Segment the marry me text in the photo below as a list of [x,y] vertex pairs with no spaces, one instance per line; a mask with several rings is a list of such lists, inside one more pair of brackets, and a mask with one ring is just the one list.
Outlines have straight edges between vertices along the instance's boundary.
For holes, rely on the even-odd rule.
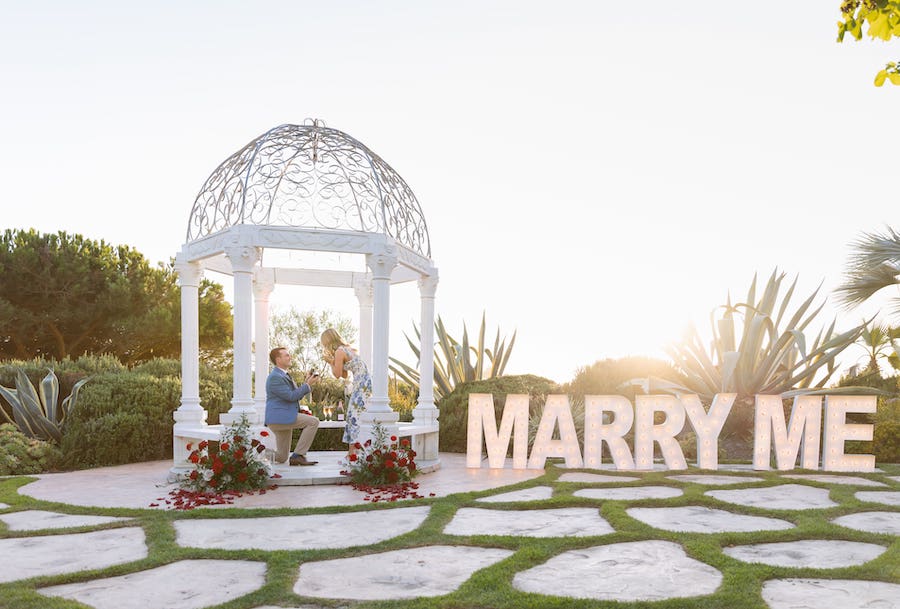
[[[633,405],[626,397],[614,395],[585,395],[583,452],[579,444],[568,395],[548,395],[530,455],[526,454],[528,442],[529,395],[511,394],[507,396],[498,429],[492,394],[469,394],[467,449],[467,467],[481,468],[482,445],[486,447],[488,467],[503,468],[512,438],[512,468],[542,469],[547,458],[563,458],[567,468],[601,468],[604,444],[616,470],[648,470],[653,468],[654,444],[658,445],[665,464],[670,469],[687,469],[687,463],[676,437],[688,420],[696,436],[697,467],[714,471],[718,466],[718,437],[735,401],[736,394],[717,394],[707,412],[697,395],[639,395]],[[823,431],[823,396],[801,396],[794,398],[790,416],[786,424],[781,396],[776,395],[756,395],[755,402],[753,469],[770,470],[773,452],[776,470],[788,470],[796,468],[798,455],[804,469],[834,471],[872,472],[875,466],[874,455],[845,454],[845,440],[872,441],[873,425],[846,423],[847,413],[875,413],[876,396],[824,396],[824,434]],[[634,453],[629,447],[624,436],[634,427]],[[655,423],[656,412],[664,415],[663,423]]]

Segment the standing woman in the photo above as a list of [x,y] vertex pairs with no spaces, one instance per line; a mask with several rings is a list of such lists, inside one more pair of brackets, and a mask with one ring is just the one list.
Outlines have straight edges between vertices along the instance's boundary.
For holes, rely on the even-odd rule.
[[324,359],[329,364],[336,379],[348,378],[348,370],[352,375],[352,386],[348,401],[346,425],[343,440],[349,445],[351,454],[359,433],[359,417],[366,409],[366,403],[372,392],[372,382],[366,365],[359,355],[357,351],[349,346],[335,329],[329,328],[321,335],[321,343],[323,347]]

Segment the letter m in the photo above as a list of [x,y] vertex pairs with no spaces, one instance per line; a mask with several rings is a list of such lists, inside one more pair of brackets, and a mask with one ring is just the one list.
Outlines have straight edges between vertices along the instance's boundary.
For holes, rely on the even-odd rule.
[[507,394],[499,431],[497,427],[492,394],[471,393],[469,397],[467,439],[467,468],[481,468],[482,438],[487,449],[489,468],[503,468],[511,437],[513,438],[513,468],[525,470],[527,461],[528,410],[529,396],[524,394]]

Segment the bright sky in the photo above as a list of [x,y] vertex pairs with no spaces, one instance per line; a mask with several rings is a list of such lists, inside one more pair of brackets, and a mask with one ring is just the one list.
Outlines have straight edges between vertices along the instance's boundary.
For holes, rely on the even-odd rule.
[[[2,227],[61,230],[133,246],[155,263],[180,250],[194,197],[219,162],[271,127],[316,117],[364,142],[404,177],[419,199],[429,226],[434,261],[441,271],[436,308],[457,335],[464,320],[476,329],[484,309],[491,331],[519,332],[507,372],[540,374],[562,382],[597,359],[630,355],[663,356],[663,346],[679,338],[690,321],[706,326],[709,312],[731,294],[743,296],[755,271],[767,276],[775,266],[799,277],[803,296],[823,280],[825,295],[840,281],[851,242],[861,232],[895,224],[899,87],[873,87],[874,73],[899,54],[896,42],[835,43],[839,0],[807,0],[762,4],[701,0],[689,3],[654,0],[642,2],[307,2],[286,0],[263,2],[4,2],[0,22]],[[402,334],[418,316],[418,292],[413,284],[392,289],[391,354],[411,360]],[[356,301],[351,291],[278,288],[275,304],[335,308],[355,316]],[[847,327],[878,307],[839,314],[839,326]]]

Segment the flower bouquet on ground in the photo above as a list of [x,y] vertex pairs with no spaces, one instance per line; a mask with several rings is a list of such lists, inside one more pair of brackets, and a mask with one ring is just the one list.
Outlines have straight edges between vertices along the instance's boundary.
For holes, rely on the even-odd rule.
[[376,502],[384,500],[393,501],[404,498],[422,498],[416,491],[418,484],[410,481],[419,473],[415,461],[416,452],[412,449],[408,438],[388,437],[385,429],[380,423],[376,423],[373,429],[373,437],[364,443],[355,442],[351,447],[351,453],[347,459],[347,470],[340,472],[350,477],[352,486],[367,493],[365,500]]
[[[166,504],[171,505],[177,509],[190,509],[199,505],[213,505],[230,504],[244,493],[265,492],[276,487],[270,483],[271,466],[264,458],[266,447],[259,439],[253,438],[247,418],[243,417],[226,428],[218,444],[203,440],[195,446],[187,444],[186,448],[191,451],[187,460],[195,466],[181,483],[181,489],[171,492]],[[264,437],[269,433],[264,430],[259,433]],[[159,504],[150,504],[153,508]]]

